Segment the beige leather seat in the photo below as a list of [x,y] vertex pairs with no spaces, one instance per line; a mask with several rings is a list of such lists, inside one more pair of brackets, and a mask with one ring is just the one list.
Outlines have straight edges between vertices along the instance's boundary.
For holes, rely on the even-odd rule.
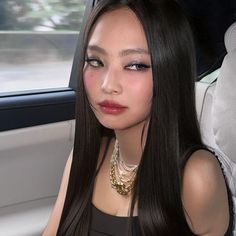
[[[227,53],[221,66],[217,80],[209,83],[205,83],[206,81],[199,82],[196,87],[197,103],[197,107],[200,126],[204,142],[216,152],[221,162],[231,190],[234,200],[234,204],[236,207],[236,21],[227,31],[225,34],[225,44],[227,51]],[[199,100],[202,100],[202,105],[199,105]],[[234,231],[234,235],[236,235],[236,231]]]

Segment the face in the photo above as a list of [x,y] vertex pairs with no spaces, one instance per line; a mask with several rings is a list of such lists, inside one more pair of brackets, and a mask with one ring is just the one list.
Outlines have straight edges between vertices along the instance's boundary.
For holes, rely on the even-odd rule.
[[88,44],[85,67],[84,68],[84,82],[87,95],[92,108],[97,118],[102,125],[110,129],[119,130],[127,129],[131,127],[145,122],[149,119],[152,97],[153,85],[151,64],[151,60],[145,35],[141,24],[133,12],[127,8],[123,8],[106,13],[98,19],[92,31]]

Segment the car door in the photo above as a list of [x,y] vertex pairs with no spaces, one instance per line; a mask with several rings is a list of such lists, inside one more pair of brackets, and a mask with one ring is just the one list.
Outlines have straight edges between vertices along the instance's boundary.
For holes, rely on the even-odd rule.
[[85,19],[93,4],[92,0],[44,1],[7,1],[3,0],[0,4],[0,128],[0,235],[11,236],[41,235],[47,221],[58,191],[65,163],[73,146],[75,105],[76,71],[79,58],[76,57],[80,42],[79,32],[83,26]]

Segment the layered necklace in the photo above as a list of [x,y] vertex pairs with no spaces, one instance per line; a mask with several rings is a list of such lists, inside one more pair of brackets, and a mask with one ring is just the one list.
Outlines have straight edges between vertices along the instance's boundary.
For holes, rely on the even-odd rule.
[[111,158],[110,177],[110,181],[112,186],[119,194],[124,195],[128,195],[132,189],[134,184],[134,180],[138,169],[138,164],[134,165],[135,164],[128,164],[123,160],[122,160],[120,156],[119,145],[118,140],[116,140],[115,143],[113,152]]

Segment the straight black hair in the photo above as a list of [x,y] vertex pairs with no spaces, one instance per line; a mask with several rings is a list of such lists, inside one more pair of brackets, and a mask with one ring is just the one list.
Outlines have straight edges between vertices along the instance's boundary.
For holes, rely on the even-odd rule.
[[[147,41],[151,58],[153,77],[153,97],[147,139],[137,174],[132,198],[131,211],[132,216],[135,202],[138,202],[138,219],[142,235],[147,236],[185,236],[196,235],[191,231],[187,222],[181,198],[183,168],[193,150],[204,147],[201,140],[195,109],[194,83],[196,75],[194,45],[190,27],[179,5],[173,0],[100,0],[92,11],[83,33],[83,41],[80,53],[80,58],[78,80],[76,121],[76,127],[73,158],[70,175],[66,198],[58,231],[57,236],[76,235],[88,235],[91,218],[91,205],[94,182],[97,174],[98,156],[102,137],[107,134],[112,134],[112,132],[99,124],[91,108],[86,95],[83,80],[83,73],[85,54],[91,30],[100,16],[106,12],[125,7],[131,9],[136,15],[143,27]],[[108,138],[107,148],[110,143]]]

